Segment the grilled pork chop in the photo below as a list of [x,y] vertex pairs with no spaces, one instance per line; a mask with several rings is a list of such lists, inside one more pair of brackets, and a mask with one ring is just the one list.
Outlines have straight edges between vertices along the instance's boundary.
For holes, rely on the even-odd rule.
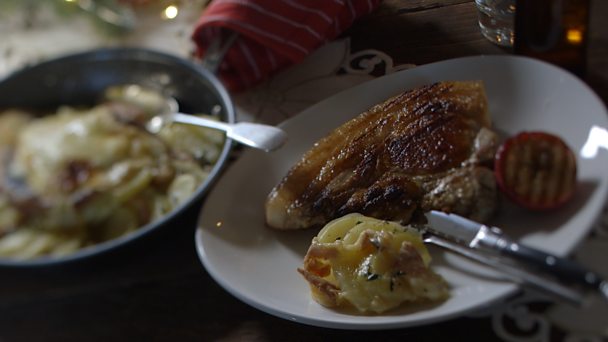
[[482,82],[441,82],[407,91],[391,98],[347,122],[316,143],[269,194],[266,203],[266,221],[270,227],[287,230],[321,226],[335,218],[354,212],[382,219],[396,221],[406,224],[423,212],[433,209],[456,213],[481,221],[485,220],[495,211],[496,189],[493,173],[485,164],[493,159],[497,142],[496,134],[491,131],[484,88]]

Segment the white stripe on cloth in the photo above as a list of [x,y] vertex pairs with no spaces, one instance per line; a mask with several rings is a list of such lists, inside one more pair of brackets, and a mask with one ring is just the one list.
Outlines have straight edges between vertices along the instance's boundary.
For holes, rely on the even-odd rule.
[[297,9],[308,12],[317,14],[318,15],[324,20],[328,23],[331,23],[332,21],[330,17],[327,14],[320,10],[316,10],[316,9],[303,6],[290,0],[281,0],[285,3]]
[[351,1],[349,0],[347,0],[347,4],[350,11],[351,15],[352,16],[351,21],[354,21],[356,18],[356,13]]
[[242,40],[239,40],[238,45],[238,47],[248,63],[253,71],[256,79],[260,79],[261,77],[261,73],[256,61],[254,59],[248,47],[244,44]]
[[232,24],[251,31],[268,38],[283,44],[290,46],[295,49],[305,54],[309,54],[309,50],[298,44],[291,41],[287,41],[281,37],[267,31],[262,30],[252,25],[231,19],[232,18],[220,15],[208,15],[203,18],[200,23],[203,24],[207,23],[220,22],[224,22]]
[[319,40],[322,39],[321,35],[317,32],[313,30],[310,26],[299,23],[279,15],[271,11],[270,11],[263,7],[248,1],[240,0],[222,0],[222,3],[227,3],[238,4],[243,6],[248,7],[260,13],[268,16],[298,28],[305,30]]

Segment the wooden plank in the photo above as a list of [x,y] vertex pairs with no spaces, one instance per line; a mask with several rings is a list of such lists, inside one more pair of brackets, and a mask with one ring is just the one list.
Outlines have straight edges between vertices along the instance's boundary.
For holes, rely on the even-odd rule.
[[470,1],[448,1],[440,5],[436,2],[424,1],[418,1],[416,5],[406,1],[388,1],[381,4],[378,11],[354,24],[346,33],[351,36],[351,44],[353,51],[359,51],[365,49],[376,49],[384,52],[393,57],[396,63],[405,63],[424,64],[440,60],[464,56],[484,54],[497,54],[508,53],[511,49],[504,49],[490,43],[481,35],[477,23],[477,14],[474,3]]

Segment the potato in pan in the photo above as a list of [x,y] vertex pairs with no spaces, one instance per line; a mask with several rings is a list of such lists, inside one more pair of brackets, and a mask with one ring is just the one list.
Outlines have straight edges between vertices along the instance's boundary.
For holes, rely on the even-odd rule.
[[180,58],[144,49],[102,49],[53,59],[21,70],[0,81],[0,110],[19,109],[2,114],[0,128],[3,143],[0,194],[0,266],[44,266],[88,258],[126,245],[151,232],[168,225],[187,208],[198,203],[221,170],[231,149],[231,141],[219,133],[190,127],[170,126],[157,135],[152,135],[141,127],[117,119],[117,111],[125,110],[106,102],[100,102],[105,90],[116,85],[136,84],[176,98],[185,113],[212,113],[218,107],[217,119],[234,123],[233,107],[227,94],[216,79],[204,69]]

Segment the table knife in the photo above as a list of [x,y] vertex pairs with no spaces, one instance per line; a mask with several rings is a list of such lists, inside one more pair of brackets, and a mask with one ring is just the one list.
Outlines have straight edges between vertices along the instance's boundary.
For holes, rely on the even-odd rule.
[[587,269],[575,261],[539,250],[514,241],[505,235],[499,228],[487,226],[455,214],[449,214],[438,211],[431,211],[425,214],[428,221],[427,228],[430,232],[473,249],[496,256],[506,257],[534,270],[555,278],[559,281],[564,283],[581,286],[585,288],[599,291],[602,296],[608,300],[608,282],[600,277],[597,273]]
[[586,297],[582,292],[575,288],[561,284],[536,274],[523,268],[503,262],[499,258],[490,256],[485,253],[481,253],[464,245],[454,242],[440,236],[425,231],[423,234],[423,239],[425,243],[433,244],[466,257],[469,259],[490,267],[501,275],[521,285],[535,289],[542,293],[558,300],[566,302],[578,307],[583,307],[586,303]]

